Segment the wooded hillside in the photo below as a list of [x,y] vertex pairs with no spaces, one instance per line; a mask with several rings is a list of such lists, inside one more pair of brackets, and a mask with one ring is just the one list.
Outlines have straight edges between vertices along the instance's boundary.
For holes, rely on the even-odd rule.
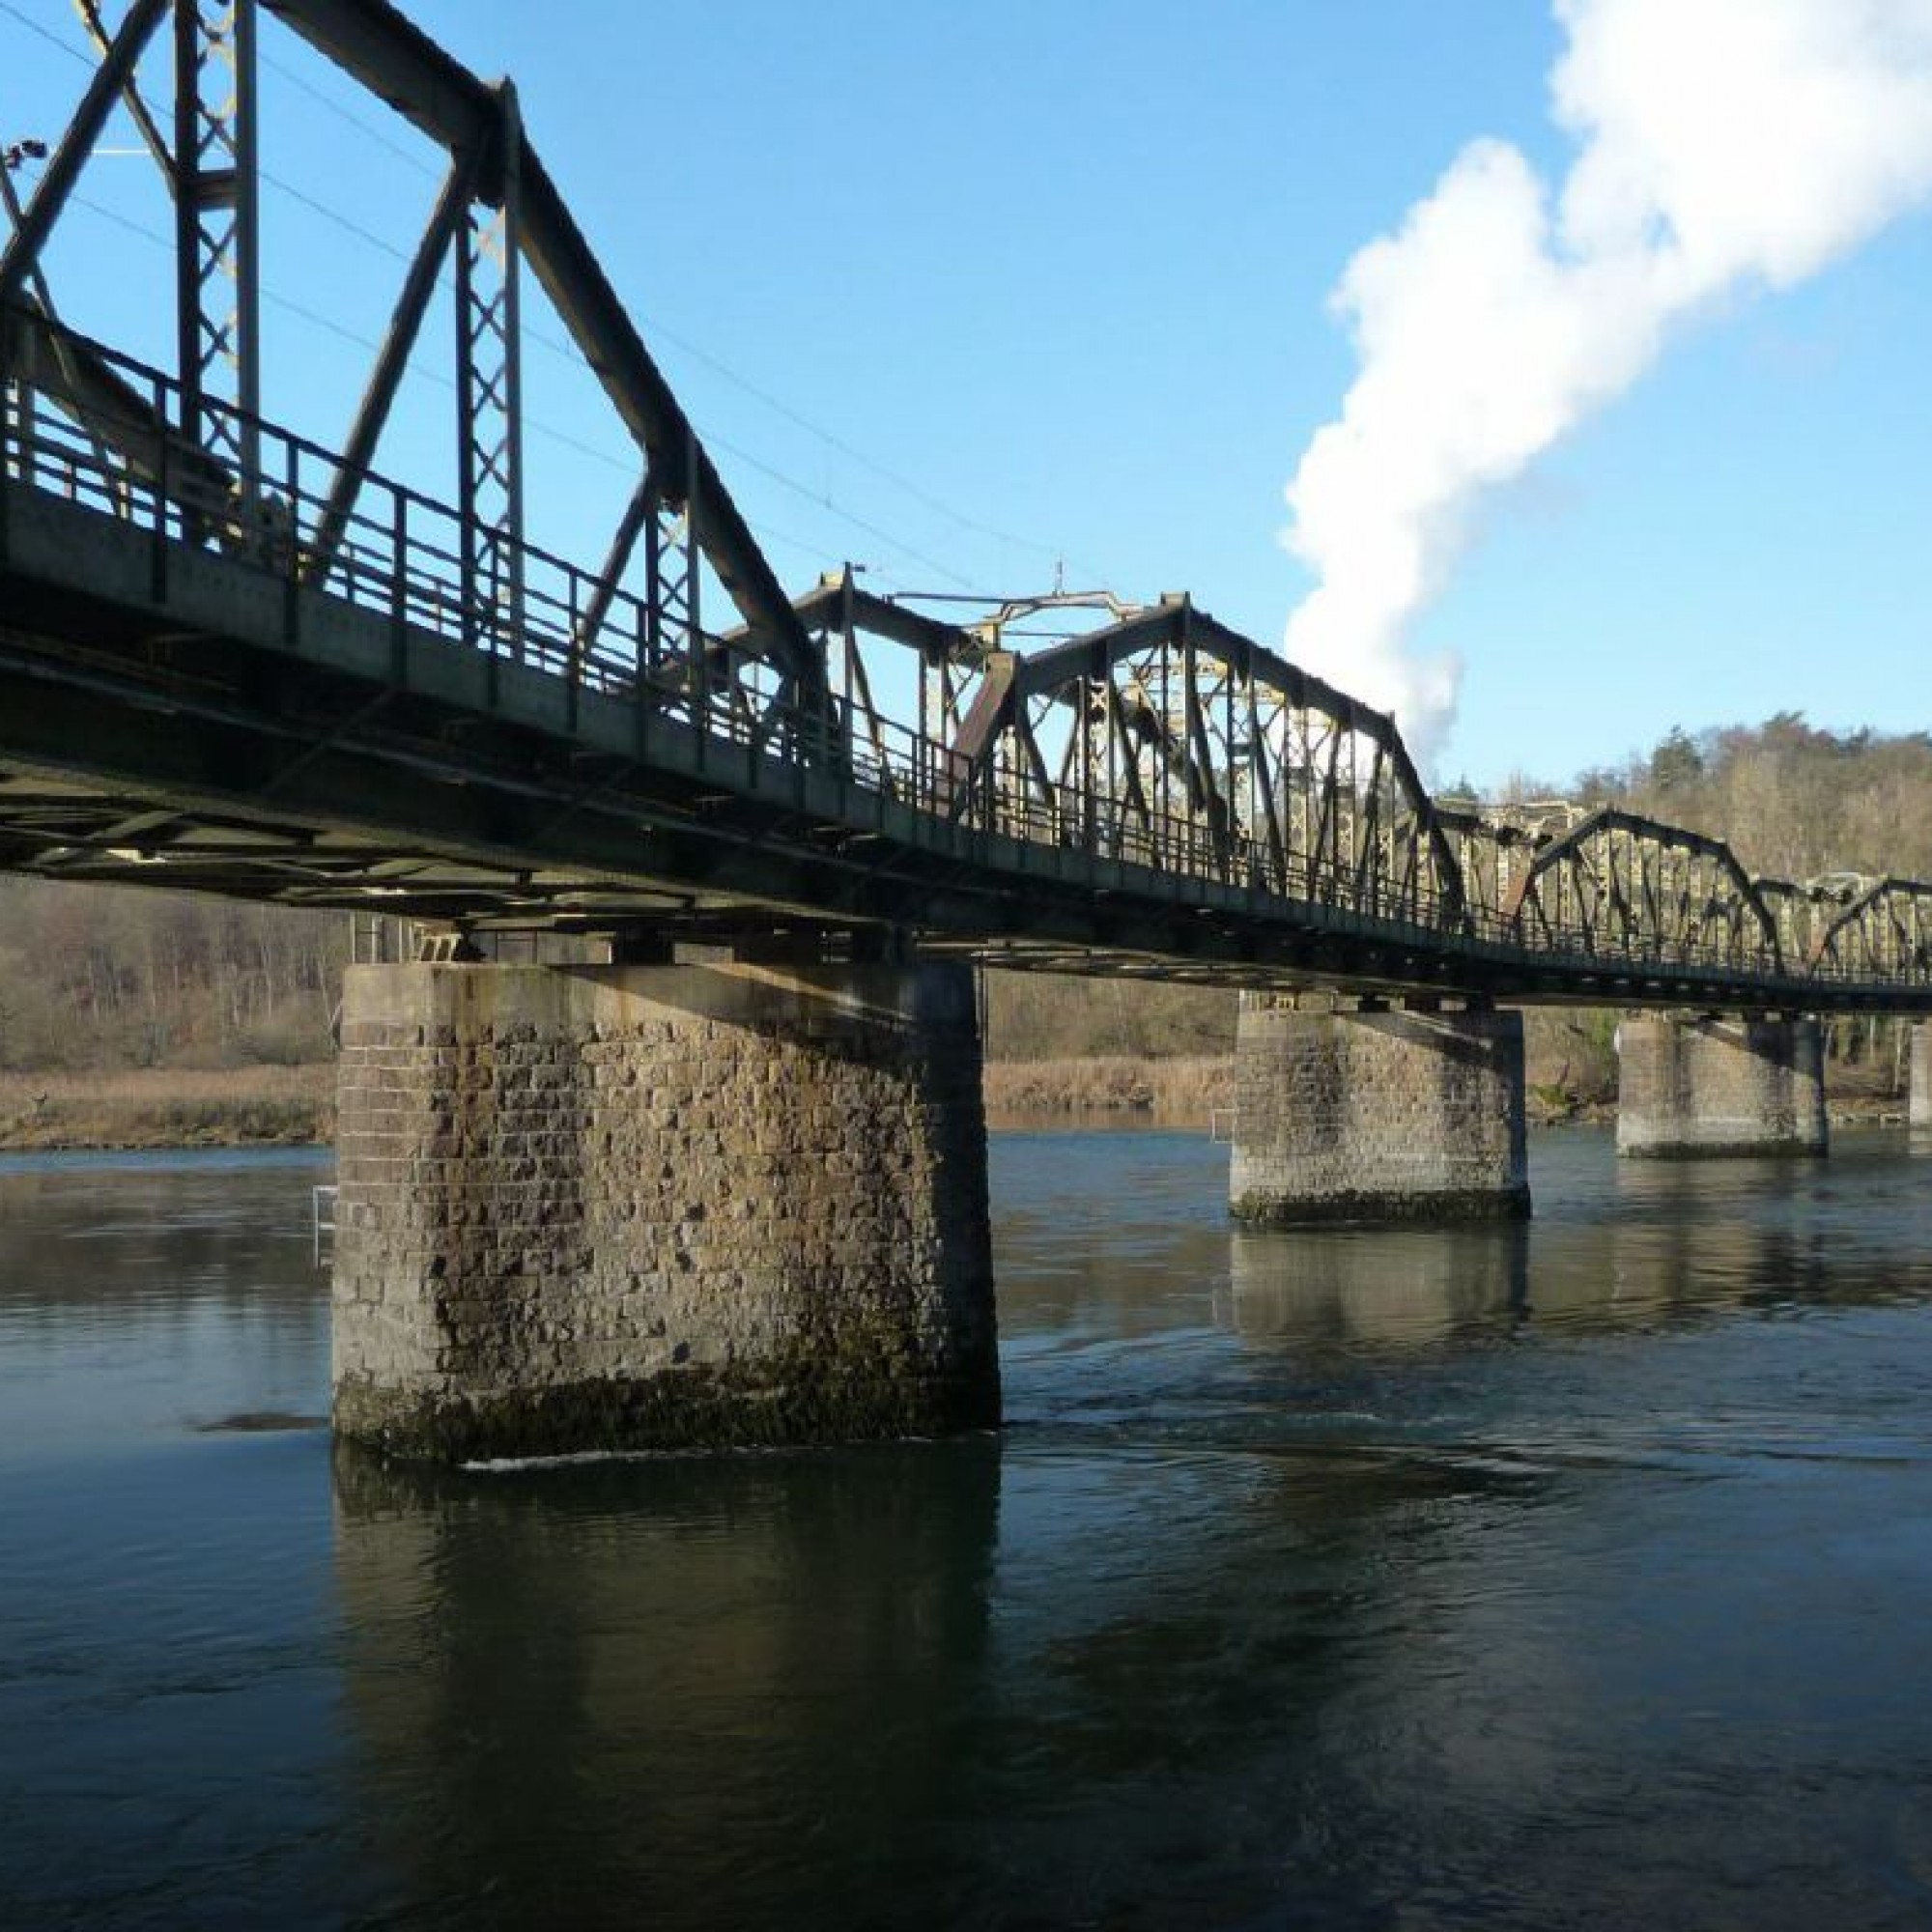
[[1733,726],[1693,735],[1674,729],[1648,754],[1585,774],[1562,793],[1586,803],[1611,802],[1727,840],[1750,872],[1801,881],[1835,869],[1932,879],[1932,732],[1886,736],[1866,729],[1841,735],[1808,726],[1799,713],[1780,713],[1757,727]]
[[304,913],[136,888],[118,889],[0,875],[0,1070],[114,1070],[160,1065],[196,1068],[295,1064],[330,1057],[330,1018],[350,940],[348,915]]

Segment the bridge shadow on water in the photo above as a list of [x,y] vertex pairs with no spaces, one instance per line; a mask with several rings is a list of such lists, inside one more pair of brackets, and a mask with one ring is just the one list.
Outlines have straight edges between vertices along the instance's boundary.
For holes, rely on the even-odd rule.
[[1520,1483],[1484,1472],[1309,1453],[1264,1458],[1231,1496],[1210,1458],[1033,1453],[992,1437],[799,1454],[645,1459],[479,1472],[385,1465],[345,1444],[333,1451],[334,1571],[342,1629],[350,1812],[373,1918],[426,1924],[817,1925],[1163,1923],[1191,1901],[1216,1915],[1262,1911],[1275,1891],[1281,1768],[1316,1759],[1336,1702],[1363,1693],[1364,1579],[1392,1521]]

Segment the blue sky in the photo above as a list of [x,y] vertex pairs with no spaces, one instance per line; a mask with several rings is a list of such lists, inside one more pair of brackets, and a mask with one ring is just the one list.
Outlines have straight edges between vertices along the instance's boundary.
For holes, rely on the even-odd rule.
[[[1568,153],[1547,106],[1559,28],[1526,0],[1172,5],[984,0],[971,7],[727,0],[702,8],[411,0],[410,14],[474,70],[516,76],[528,128],[788,585],[851,556],[883,587],[1013,592],[1103,581],[1137,600],[1174,588],[1270,644],[1311,579],[1282,545],[1288,478],[1354,379],[1355,355],[1328,297],[1356,249],[1395,227],[1473,137],[1501,136],[1554,175]],[[1465,681],[1435,769],[1494,786],[1519,770],[1557,781],[1688,727],[1803,710],[1819,724],[1932,727],[1932,224],[1921,212],[1788,294],[1735,298],[1682,328],[1647,377],[1481,504],[1473,541],[1412,640],[1462,657]],[[270,22],[264,27],[267,206],[268,412],[338,443],[384,315],[435,186],[436,156]],[[145,161],[109,153],[92,164],[52,262],[56,298],[74,324],[158,355],[167,340],[165,256],[137,231],[165,222]],[[628,486],[621,435],[582,370],[541,353],[529,360],[533,517],[544,539],[594,562]],[[80,43],[66,0],[10,0],[0,11],[0,138],[56,134],[86,71],[50,43]],[[449,405],[425,382],[380,465],[435,487]]]

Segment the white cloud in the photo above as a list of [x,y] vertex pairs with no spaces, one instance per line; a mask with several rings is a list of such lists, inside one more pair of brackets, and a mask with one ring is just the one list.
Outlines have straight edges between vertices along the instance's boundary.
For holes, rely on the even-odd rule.
[[1647,369],[1677,321],[1734,292],[1788,286],[1823,269],[1932,192],[1932,0],[1555,0],[1569,43],[1550,79],[1554,119],[1577,145],[1571,170],[1553,194],[1516,148],[1489,139],[1471,143],[1392,234],[1367,244],[1348,266],[1332,300],[1352,334],[1361,367],[1337,417],[1313,438],[1286,493],[1293,520],[1284,540],[1316,575],[1316,587],[1288,622],[1286,651],[1296,662],[1396,715],[1414,749],[1427,758],[1453,721],[1461,666],[1453,657],[1418,658],[1404,646],[1410,619],[1443,587],[1484,490],[1508,479]]

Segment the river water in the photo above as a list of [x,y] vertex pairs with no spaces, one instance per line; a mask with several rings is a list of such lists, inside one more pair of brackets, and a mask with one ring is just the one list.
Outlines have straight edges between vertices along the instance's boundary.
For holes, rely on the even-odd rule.
[[1457,1234],[1237,1235],[1225,1220],[1226,1151],[1202,1138],[1140,1133],[995,1136],[993,1188],[1009,1426],[999,1439],[432,1476],[330,1458],[326,1293],[309,1260],[308,1189],[327,1164],[305,1152],[0,1161],[0,1925],[302,1925],[1907,1927],[1932,1924],[1932,1165],[1896,1133],[1841,1133],[1827,1164],[1620,1165],[1598,1131],[1533,1138],[1534,1225]]

